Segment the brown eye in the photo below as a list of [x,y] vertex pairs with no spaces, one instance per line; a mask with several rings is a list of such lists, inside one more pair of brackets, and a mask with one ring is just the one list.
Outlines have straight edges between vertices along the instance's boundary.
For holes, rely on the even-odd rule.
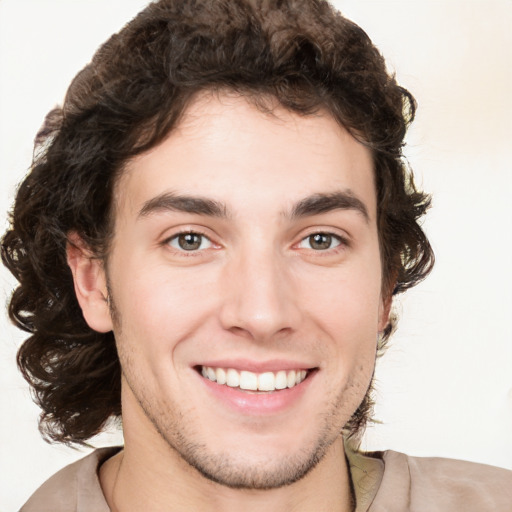
[[186,234],[179,235],[178,239],[178,243],[181,249],[189,251],[192,250],[198,250],[201,244],[201,236],[193,233],[188,233]]
[[317,251],[323,251],[331,249],[340,245],[341,241],[339,237],[332,235],[328,233],[315,233],[305,238],[300,242],[299,247],[302,248],[311,249]]
[[177,235],[170,239],[169,244],[173,248],[184,251],[195,251],[211,247],[211,241],[205,236],[198,233],[189,232],[191,233],[182,233]]
[[319,250],[325,250],[331,248],[332,238],[329,234],[323,234],[319,234],[311,235],[309,238],[309,242],[312,249]]

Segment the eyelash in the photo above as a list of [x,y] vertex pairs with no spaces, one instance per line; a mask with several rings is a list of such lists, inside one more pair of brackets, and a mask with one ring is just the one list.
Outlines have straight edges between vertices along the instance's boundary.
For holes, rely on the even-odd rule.
[[[185,230],[174,234],[170,237],[166,238],[161,244],[170,248],[175,252],[187,257],[192,256],[196,256],[215,245],[211,238],[205,234],[197,230]],[[205,240],[209,242],[212,245],[210,247],[201,249],[200,247],[197,249],[188,250],[181,248],[172,246],[173,240],[178,242],[179,238],[187,235],[195,235],[201,239],[200,246],[204,243]]]
[[[210,249],[216,244],[205,234],[196,230],[186,230],[174,234],[170,237],[164,240],[162,244],[171,248],[176,252],[184,256],[195,256],[208,249]],[[305,249],[321,255],[323,254],[321,253],[332,254],[350,246],[349,242],[345,237],[326,231],[316,231],[318,232],[313,232],[302,238],[295,246],[300,248],[300,244],[309,241],[316,236],[321,236],[328,237],[329,242],[337,242],[336,246],[323,249],[314,249],[311,247]],[[198,248],[196,249],[187,250],[182,247],[174,247],[172,244],[173,240],[178,242],[179,238],[188,235],[194,235],[200,238],[200,243]],[[206,241],[209,242],[210,246],[206,248],[201,249],[201,245]]]
[[[349,245],[346,239],[336,234],[325,231],[319,231],[317,232],[311,233],[304,237],[300,241],[297,245],[299,246],[304,243],[309,243],[310,247],[305,248],[311,250],[315,252],[322,253],[331,253]],[[322,249],[315,249],[310,245],[315,237],[322,237],[326,238],[328,243],[329,243],[329,247]],[[322,241],[317,241],[317,243],[322,243]],[[332,246],[333,241],[336,245]]]

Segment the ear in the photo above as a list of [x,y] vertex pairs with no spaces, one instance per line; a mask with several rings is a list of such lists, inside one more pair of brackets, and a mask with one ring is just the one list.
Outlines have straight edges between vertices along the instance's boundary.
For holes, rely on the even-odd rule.
[[383,332],[387,326],[389,322],[391,309],[392,305],[392,294],[388,293],[387,295],[382,297],[380,302],[379,309],[378,325],[379,333]]
[[72,273],[74,284],[75,293],[85,319],[90,328],[96,331],[105,333],[111,331],[113,327],[108,300],[107,280],[102,260],[94,257],[92,252],[76,232],[68,233],[68,240],[66,249],[67,261]]

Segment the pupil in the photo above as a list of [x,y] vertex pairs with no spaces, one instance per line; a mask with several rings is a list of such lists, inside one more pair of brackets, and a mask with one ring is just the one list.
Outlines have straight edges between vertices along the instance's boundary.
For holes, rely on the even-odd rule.
[[311,246],[313,249],[322,250],[328,249],[331,245],[331,241],[332,237],[330,235],[324,234],[315,234],[310,237],[310,242]]
[[199,235],[192,233],[189,233],[180,235],[178,240],[181,248],[185,250],[195,250],[199,248],[201,243],[201,239]]

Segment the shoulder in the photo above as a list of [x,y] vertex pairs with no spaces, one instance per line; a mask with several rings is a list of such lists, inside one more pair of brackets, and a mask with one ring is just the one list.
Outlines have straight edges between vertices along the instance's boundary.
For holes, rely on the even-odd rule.
[[381,505],[397,506],[394,510],[402,510],[398,502],[408,503],[408,508],[404,509],[413,512],[441,511],[458,512],[482,512],[486,511],[501,512],[512,512],[512,471],[487,465],[450,459],[429,457],[414,457],[392,451],[388,451],[381,454],[384,465],[384,471],[380,488],[373,503]]
[[96,450],[87,456],[67,466],[55,474],[39,487],[22,508],[19,512],[64,512],[81,511],[108,512],[109,510],[104,499],[98,476],[98,469],[102,462],[117,453],[121,448],[104,448]]

